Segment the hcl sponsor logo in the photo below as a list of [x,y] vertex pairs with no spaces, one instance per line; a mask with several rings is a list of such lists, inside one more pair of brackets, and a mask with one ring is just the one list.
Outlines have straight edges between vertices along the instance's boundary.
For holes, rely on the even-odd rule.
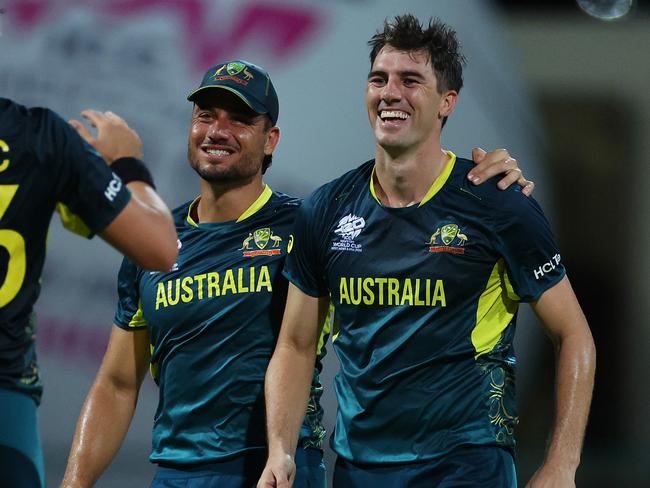
[[113,202],[118,193],[122,187],[122,183],[120,179],[117,175],[113,174],[113,177],[106,188],[104,194],[109,201]]
[[534,274],[536,281],[543,277],[548,273],[552,271],[560,264],[561,258],[559,253],[549,259],[549,261],[540,266],[536,269],[534,269]]

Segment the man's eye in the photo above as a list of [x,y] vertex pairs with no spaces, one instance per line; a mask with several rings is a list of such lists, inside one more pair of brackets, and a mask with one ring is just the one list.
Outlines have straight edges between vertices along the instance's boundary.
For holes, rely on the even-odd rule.
[[254,122],[254,120],[248,117],[244,116],[234,116],[233,119],[234,122],[239,124],[246,125],[252,125]]
[[418,81],[414,79],[410,78],[406,78],[403,82],[405,86],[412,86],[418,83]]
[[373,85],[378,86],[385,84],[385,80],[383,78],[377,77],[371,77],[373,78],[369,78],[368,82]]

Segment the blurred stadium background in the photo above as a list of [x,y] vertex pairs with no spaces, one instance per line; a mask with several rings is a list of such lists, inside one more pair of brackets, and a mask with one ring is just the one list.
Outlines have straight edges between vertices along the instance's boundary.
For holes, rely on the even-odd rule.
[[[582,487],[650,487],[650,382],[647,378],[650,305],[650,89],[650,9],[640,1],[618,21],[588,16],[574,1],[392,0],[164,0],[0,0],[0,94],[28,105],[48,105],[69,118],[90,107],[122,114],[143,138],[146,156],[163,196],[171,207],[193,198],[198,191],[197,179],[186,163],[186,138],[191,106],[184,98],[209,66],[229,58],[241,57],[266,66],[279,92],[282,139],[267,179],[273,188],[304,197],[319,184],[372,157],[373,145],[364,110],[363,93],[368,65],[367,41],[385,18],[410,11],[423,19],[436,15],[457,29],[468,61],[460,104],[443,133],[444,146],[468,157],[473,146],[508,148],[537,185],[536,196],[551,218],[571,279],[591,325],[599,353],[593,407],[577,484]],[[109,333],[116,299],[115,276],[121,257],[98,240],[88,245],[53,222],[40,303],[38,345],[45,386],[40,418],[49,487],[61,480],[78,411],[101,360]],[[518,333],[520,426],[517,463],[522,486],[541,461],[553,410],[553,350],[526,307],[522,307]],[[130,433],[99,487],[148,487],[154,469],[147,461],[157,390],[147,379]],[[337,362],[330,353],[325,377],[327,420],[331,427],[335,406],[329,387]],[[607,3],[624,8],[628,0],[579,0],[585,10],[595,11]]]

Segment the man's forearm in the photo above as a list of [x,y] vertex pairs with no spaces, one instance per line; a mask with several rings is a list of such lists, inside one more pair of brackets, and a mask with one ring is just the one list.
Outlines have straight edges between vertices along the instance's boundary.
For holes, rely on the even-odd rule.
[[278,455],[289,455],[293,457],[295,453],[300,428],[306,412],[310,386],[315,360],[315,353],[313,349],[307,350],[299,350],[287,344],[278,343],[267,371],[265,383],[265,393],[267,417],[267,427],[269,447],[269,456]]
[[595,348],[590,334],[587,329],[586,333],[579,333],[567,336],[557,346],[556,397],[556,415],[549,445],[546,456],[545,463],[561,468],[575,471],[579,465],[582,446],[591,400],[594,382],[595,364]]
[[82,408],[78,421],[63,481],[61,486],[65,488],[89,487],[94,485],[98,478],[107,467],[119,449],[128,430],[136,405],[138,393],[131,390],[121,390],[101,381],[97,380],[91,389]]
[[127,185],[132,194],[132,198],[122,212],[99,234],[109,243],[131,259],[135,263],[144,268],[148,269],[166,271],[171,268],[177,256],[177,236],[171,214],[164,203],[151,186],[140,181],[132,181]]

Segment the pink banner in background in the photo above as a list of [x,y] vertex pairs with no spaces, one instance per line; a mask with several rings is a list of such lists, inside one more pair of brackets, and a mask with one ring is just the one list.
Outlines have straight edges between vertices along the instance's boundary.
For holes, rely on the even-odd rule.
[[216,2],[200,0],[109,0],[98,2],[83,0],[70,0],[59,2],[48,0],[21,0],[9,4],[6,10],[18,27],[27,30],[37,28],[42,22],[53,22],[68,9],[79,7],[91,8],[101,14],[123,18],[149,15],[153,11],[171,13],[182,25],[182,29],[193,64],[199,71],[219,60],[237,56],[243,46],[252,40],[263,42],[266,55],[271,57],[269,64],[278,65],[292,57],[298,50],[306,47],[324,25],[325,16],[322,10],[312,5],[277,4],[260,1],[243,2],[236,10],[234,19],[220,24],[214,21],[215,16],[210,14]]

